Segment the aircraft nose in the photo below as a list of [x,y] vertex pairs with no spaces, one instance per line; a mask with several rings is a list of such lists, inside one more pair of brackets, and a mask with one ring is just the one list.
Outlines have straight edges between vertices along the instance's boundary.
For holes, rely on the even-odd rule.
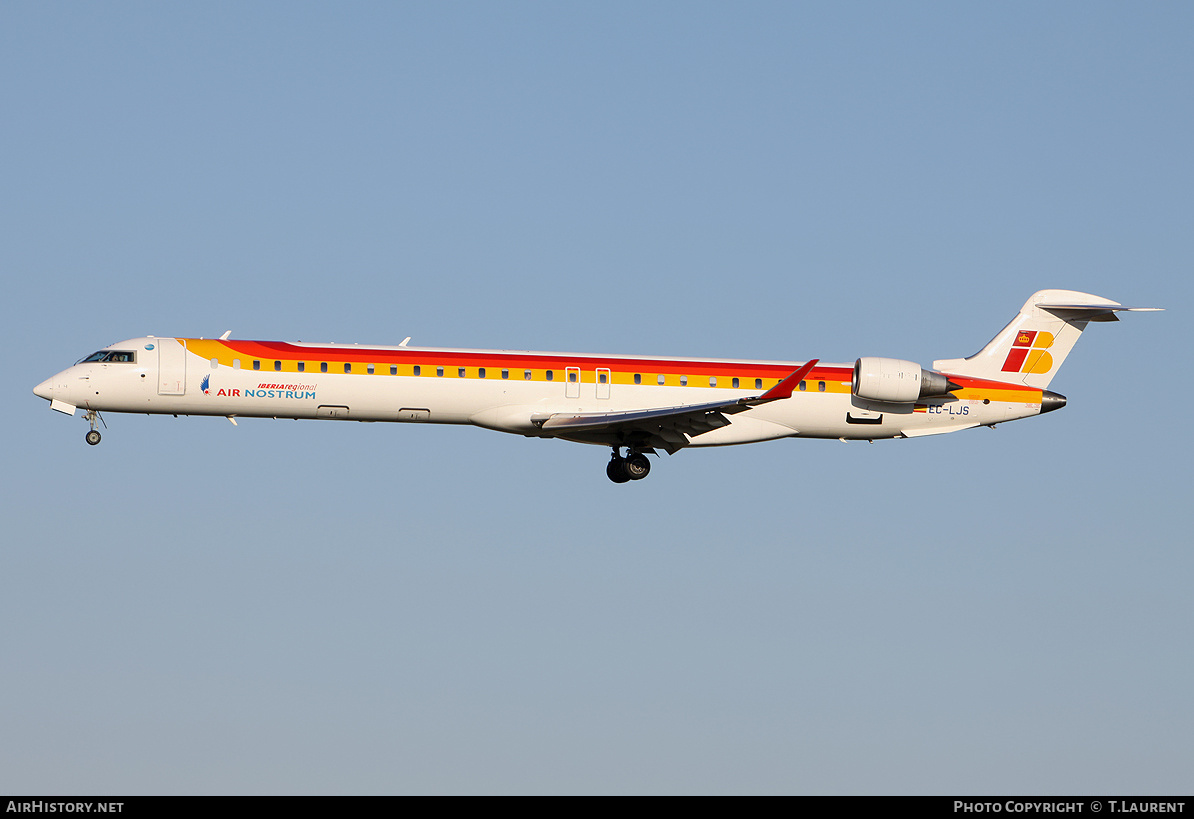
[[47,379],[35,387],[33,391],[35,395],[47,400],[52,400],[53,396],[52,387],[52,379]]

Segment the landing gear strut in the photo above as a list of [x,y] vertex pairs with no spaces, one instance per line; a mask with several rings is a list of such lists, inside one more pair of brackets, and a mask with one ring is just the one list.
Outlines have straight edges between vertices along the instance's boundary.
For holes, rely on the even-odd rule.
[[96,421],[98,417],[101,422],[103,420],[95,410],[88,410],[83,417],[90,423],[91,429],[86,433],[85,437],[86,443],[93,446],[99,444],[101,440],[101,435],[96,428]]
[[631,480],[640,480],[646,477],[650,470],[651,466],[647,456],[628,448],[627,457],[623,458],[619,453],[620,447],[614,447],[612,457],[607,466],[607,478],[616,483],[624,483]]

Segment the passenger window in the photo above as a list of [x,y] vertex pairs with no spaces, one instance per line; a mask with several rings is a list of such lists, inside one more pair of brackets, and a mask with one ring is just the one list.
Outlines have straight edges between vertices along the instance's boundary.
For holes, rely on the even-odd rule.
[[502,379],[508,379],[509,377],[509,370],[507,369],[503,369],[501,375]]
[[637,372],[634,376],[634,383],[637,385],[641,385],[642,381],[641,374]]
[[666,381],[665,375],[659,374],[656,382],[660,385],[665,385]]
[[398,369],[396,365],[391,365],[390,370],[390,374],[393,375],[397,375]]
[[530,370],[525,370],[524,373],[524,380],[532,380],[532,371]]
[[576,383],[577,379],[577,374],[574,372],[568,372],[568,378],[569,382]]
[[762,389],[763,384],[762,383],[762,379],[755,379],[755,389]]
[[710,387],[716,387],[717,385],[717,381],[716,377],[710,377],[709,382]]
[[218,359],[214,358],[210,360],[211,368],[212,370],[218,369]]
[[351,373],[351,363],[350,363],[345,362],[343,366],[344,366],[344,373]]
[[807,383],[805,380],[803,380],[799,382],[799,390],[802,391],[806,391]]
[[818,392],[826,392],[826,382],[822,381],[818,381]]
[[277,371],[281,371],[282,367],[282,362],[278,360],[274,361],[274,370]]
[[486,372],[485,368],[479,368],[478,371],[478,378],[484,379],[486,376]]
[[444,369],[442,366],[438,366],[440,367],[437,367],[437,377],[443,377],[444,375]]
[[734,377],[732,380],[732,388],[736,389],[740,388],[739,387],[740,382],[738,377]]
[[604,372],[600,372],[598,378],[599,383],[603,384],[608,383],[608,374]]
[[458,378],[466,378],[466,368],[460,367],[458,370]]
[[686,375],[682,375],[680,378],[680,382],[681,386],[687,386],[688,380]]
[[375,366],[372,362],[367,365],[367,373],[372,375],[375,374]]
[[297,364],[297,372],[305,372],[305,362],[300,360]]
[[321,372],[323,373],[327,373],[328,371],[328,363],[326,362],[321,362]]
[[546,381],[550,381],[554,380],[554,372],[551,370],[546,370]]
[[240,359],[234,359],[233,362],[233,368],[236,369],[240,369],[241,367],[241,363]]
[[254,360],[253,363],[253,369],[256,370],[260,370],[260,360]]
[[413,372],[414,376],[420,376],[421,374],[421,366],[419,365],[415,365],[413,369]]

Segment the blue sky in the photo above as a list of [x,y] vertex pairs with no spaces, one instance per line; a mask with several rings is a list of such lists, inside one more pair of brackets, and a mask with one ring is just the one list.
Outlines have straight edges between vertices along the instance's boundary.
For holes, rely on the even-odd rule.
[[[0,791],[58,793],[1190,793],[1194,739],[1190,525],[1189,339],[1194,10],[1187,4],[611,4],[7,3],[0,10],[2,326],[15,363],[6,380],[3,492]],[[931,439],[857,444],[798,440],[674,455],[633,486],[608,483],[603,449],[454,428],[110,415],[103,445],[86,447],[83,422],[50,412],[31,387],[99,346],[142,334],[380,343],[803,360],[883,355],[928,363],[977,351],[1036,289],[1076,289],[1165,311],[1091,329],[1051,385],[1071,403],[1043,418]]]

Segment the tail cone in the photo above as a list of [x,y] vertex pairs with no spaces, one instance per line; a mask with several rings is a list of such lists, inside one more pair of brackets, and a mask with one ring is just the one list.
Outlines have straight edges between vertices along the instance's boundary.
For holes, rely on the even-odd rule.
[[1041,408],[1040,412],[1042,414],[1062,408],[1066,405],[1067,399],[1063,396],[1057,393],[1051,391],[1045,390],[1042,394]]

